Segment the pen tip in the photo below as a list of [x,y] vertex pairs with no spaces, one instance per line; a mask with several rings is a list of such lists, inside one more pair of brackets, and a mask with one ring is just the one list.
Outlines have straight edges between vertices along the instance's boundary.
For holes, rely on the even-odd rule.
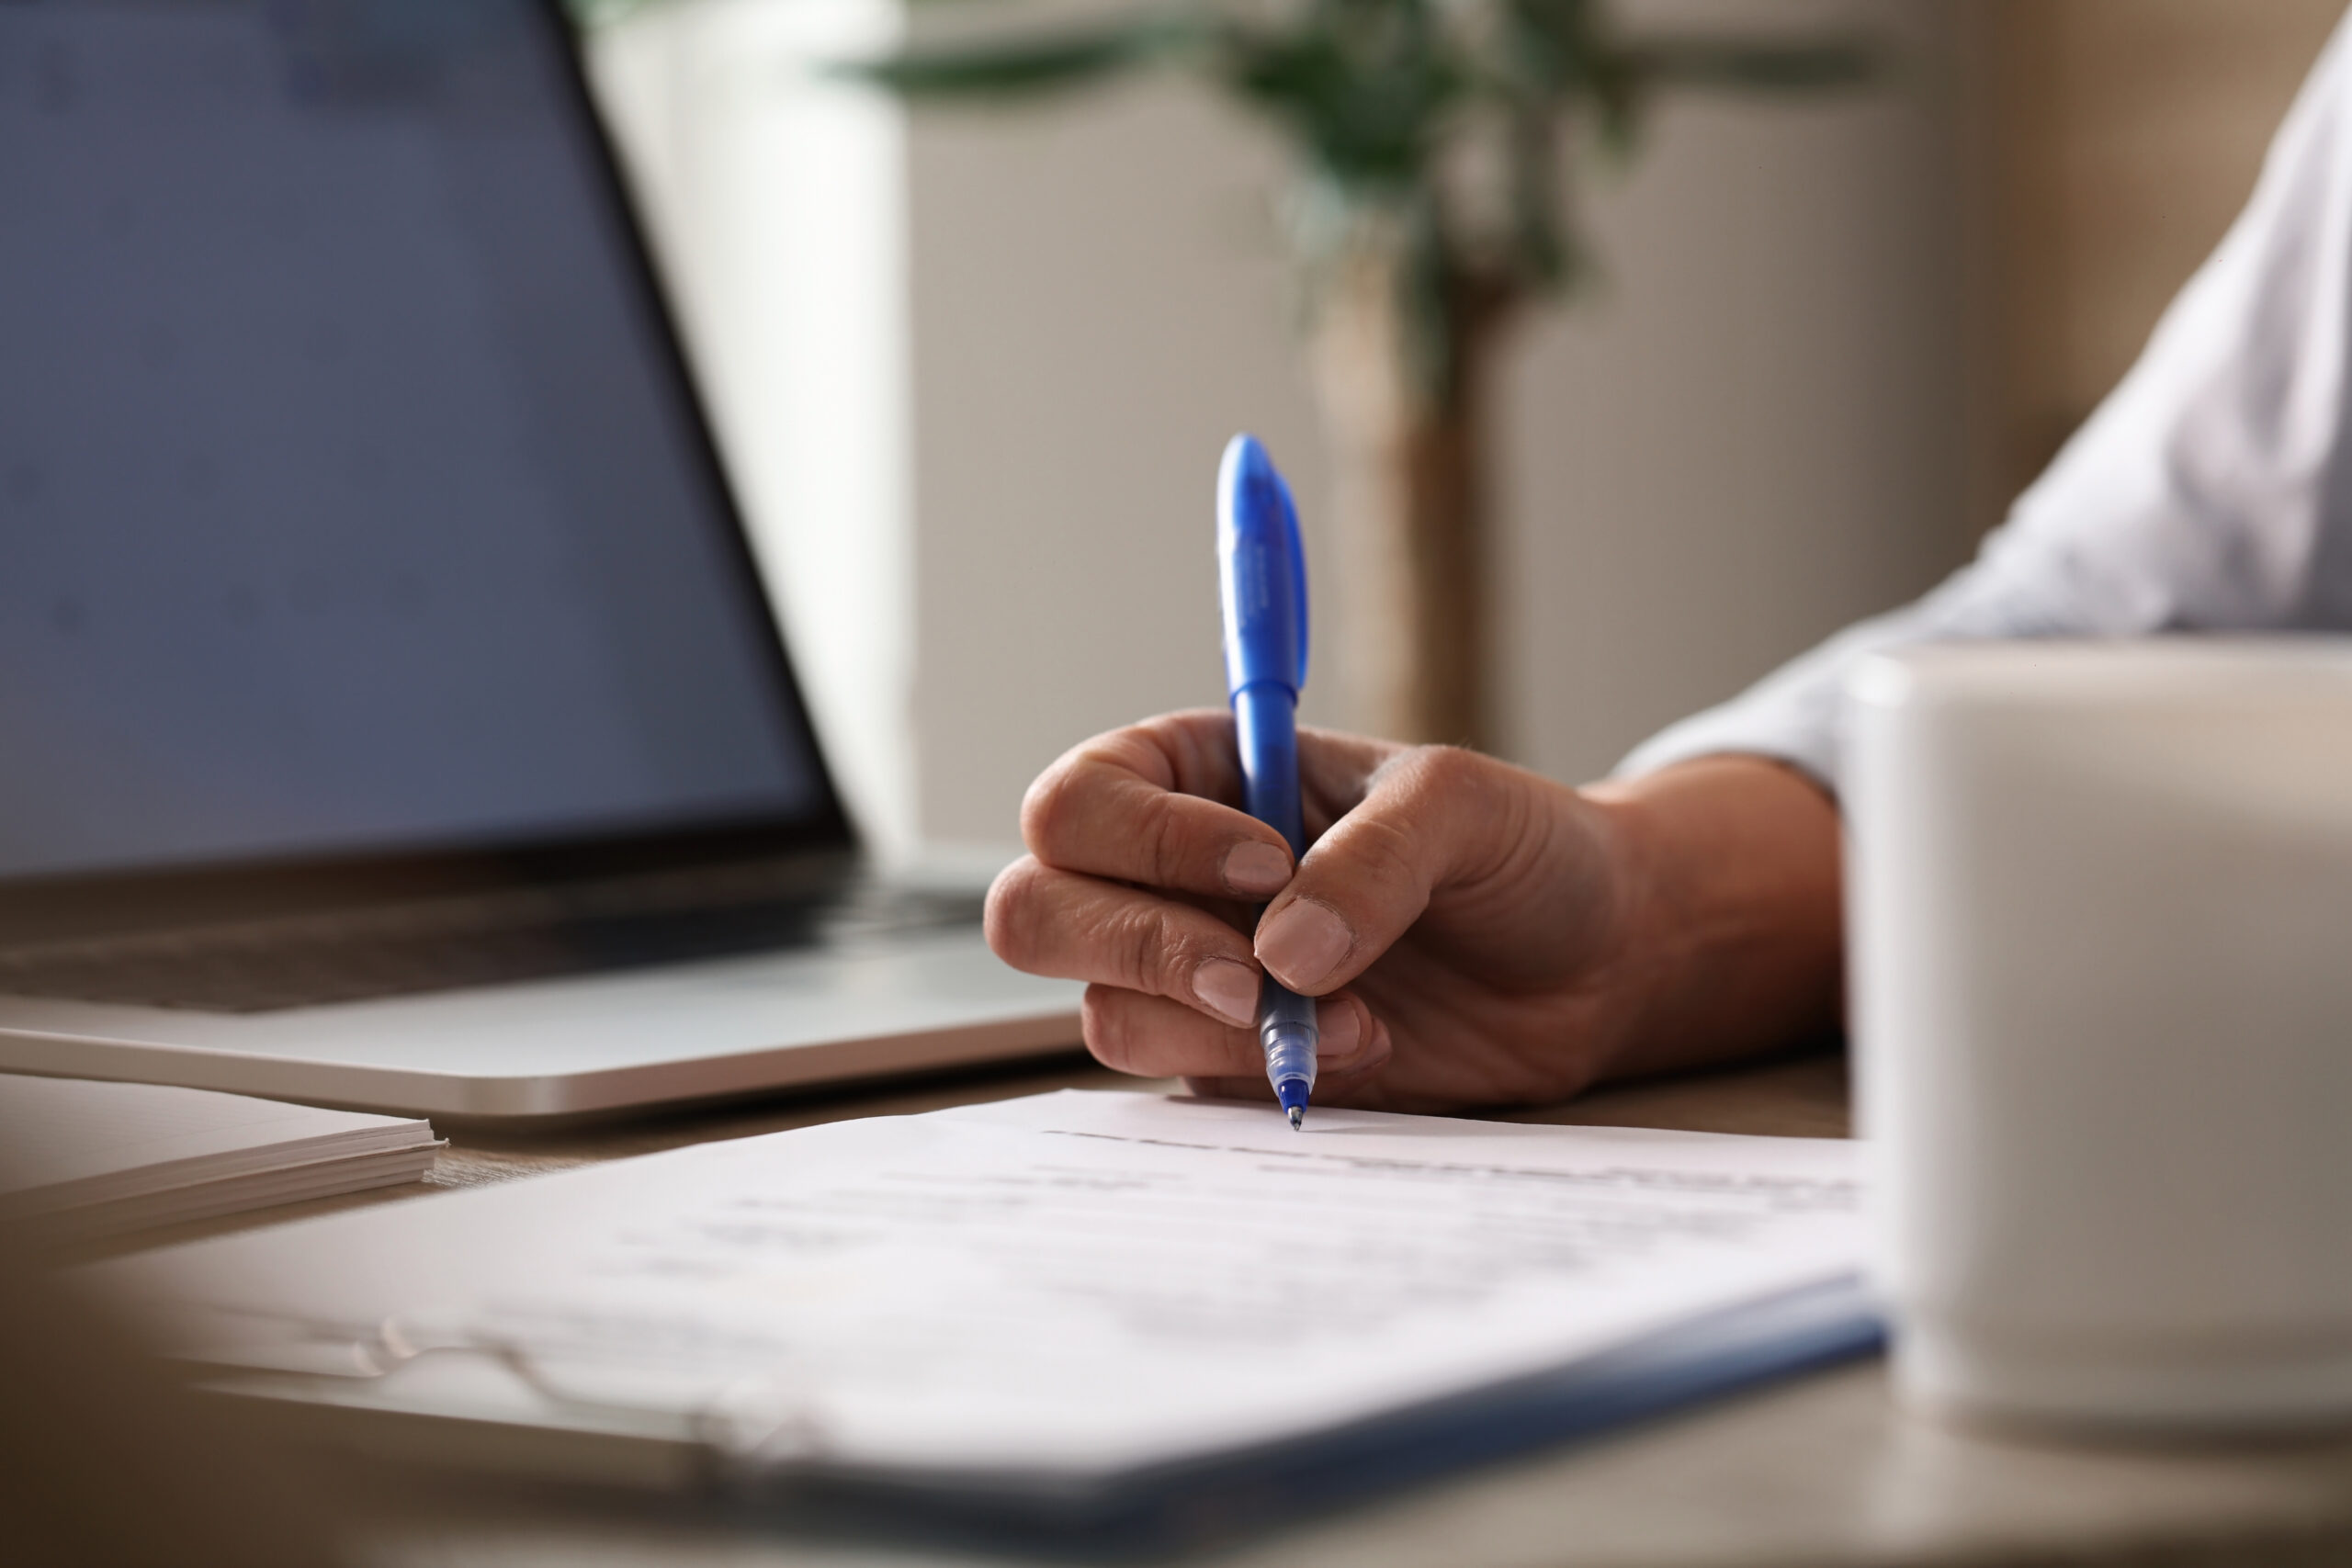
[[1303,1127],[1304,1106],[1294,1106],[1288,1109],[1288,1120],[1295,1132]]

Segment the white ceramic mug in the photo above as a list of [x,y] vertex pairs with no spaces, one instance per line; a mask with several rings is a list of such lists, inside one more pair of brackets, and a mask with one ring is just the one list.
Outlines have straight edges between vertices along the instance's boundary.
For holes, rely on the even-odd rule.
[[1898,1393],[1928,1410],[2013,1422],[2155,1431],[2299,1427],[2352,1418],[2352,642],[2171,639],[2143,643],[1962,645],[1874,658],[1849,682],[1845,803],[1849,835],[1848,926],[1862,1131],[1871,1146],[1877,1278],[1892,1312]]

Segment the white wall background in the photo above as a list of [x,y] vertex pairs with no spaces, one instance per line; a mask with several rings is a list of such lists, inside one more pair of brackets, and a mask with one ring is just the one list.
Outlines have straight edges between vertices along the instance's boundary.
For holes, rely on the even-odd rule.
[[678,0],[598,37],[590,57],[601,99],[616,128],[690,342],[690,347],[833,774],[871,840],[891,852],[908,849],[917,832],[917,752],[909,704],[917,650],[907,351],[905,161],[900,114],[868,92],[821,78],[817,64],[888,48],[900,33],[896,0]]
[[1733,692],[1844,624],[1914,595],[1963,558],[1970,546],[1971,377],[1982,371],[1968,340],[1954,8],[1928,4],[1642,6],[1634,14],[1700,15],[1726,26],[1815,18],[1878,31],[1895,50],[1890,78],[1869,95],[1812,107],[1687,99],[1660,118],[1640,164],[1592,211],[1610,276],[1604,288],[1532,333],[1515,368],[1505,461],[1510,704],[1515,758],[1568,782],[1593,778],[1654,729]]
[[[688,265],[706,359],[727,360],[728,438],[754,466],[787,450],[838,472],[830,484],[754,486],[804,669],[859,696],[819,701],[854,746],[864,814],[889,837],[1006,839],[1025,781],[1069,743],[1139,713],[1220,700],[1209,502],[1217,449],[1237,427],[1267,438],[1298,486],[1317,573],[1323,475],[1270,202],[1282,165],[1271,137],[1184,82],[1153,82],[1043,107],[918,112],[904,123],[870,103],[832,111],[880,117],[860,159],[901,180],[894,203],[834,206],[832,227],[794,220],[792,182],[755,175],[793,165],[781,118],[812,111],[783,70],[774,98],[670,92],[672,159],[646,164],[654,184],[690,192],[695,166],[731,155],[739,175],[665,206],[679,251],[735,246],[737,265]],[[1967,444],[1953,0],[1652,0],[1625,8],[1638,21],[1774,29],[1842,19],[1898,42],[1899,70],[1876,90],[1839,102],[1792,106],[1683,101],[1659,114],[1633,172],[1595,181],[1589,214],[1606,276],[1571,309],[1534,321],[1508,368],[1498,455],[1506,736],[1513,756],[1566,781],[1591,777],[1654,727],[1732,691],[1839,624],[1920,590],[1963,552]],[[809,244],[875,259],[897,305],[858,368],[855,335],[816,331],[878,313],[840,271],[792,254]],[[636,73],[640,141],[654,76],[655,36],[701,15],[786,10],[810,0],[696,0],[611,51]],[[760,307],[759,293],[830,277],[847,301]],[[779,388],[852,378],[846,411]],[[843,533],[880,543],[844,563],[811,545]],[[819,312],[747,341],[734,322]],[[765,201],[775,215],[754,224],[706,209]],[[877,604],[862,642],[835,635]],[[717,52],[741,71],[750,34]]]

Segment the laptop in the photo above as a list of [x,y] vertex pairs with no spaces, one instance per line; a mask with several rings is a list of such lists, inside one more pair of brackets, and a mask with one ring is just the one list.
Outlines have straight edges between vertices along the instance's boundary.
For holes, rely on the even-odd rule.
[[0,1070],[153,1081],[471,1121],[540,1121],[1035,1054],[1076,1043],[1078,987],[1014,974],[987,953],[978,924],[985,877],[887,875],[861,848],[828,773],[560,8],[536,0],[81,0],[0,6]]

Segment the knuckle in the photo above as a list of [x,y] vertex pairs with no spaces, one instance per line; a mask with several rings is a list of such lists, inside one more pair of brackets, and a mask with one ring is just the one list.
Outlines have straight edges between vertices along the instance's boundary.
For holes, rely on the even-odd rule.
[[1168,942],[1164,923],[1154,910],[1139,908],[1121,912],[1114,919],[1111,942],[1118,962],[1118,978],[1131,990],[1164,994],[1163,976],[1168,961]]
[[1196,966],[1213,954],[1208,944],[1182,930],[1181,921],[1170,919],[1170,907],[1145,905],[1122,912],[1114,920],[1109,942],[1117,962],[1116,978],[1130,990],[1185,1001],[1191,998],[1190,978]]
[[1166,784],[1170,748],[1180,739],[1181,730],[1170,723],[1171,716],[1160,716],[1105,732],[1090,741],[1080,750],[1145,779]]
[[991,885],[984,907],[984,935],[993,953],[1011,965],[1023,968],[1037,952],[1038,888],[1043,868],[1033,857],[1024,857],[1001,872]]
[[1126,996],[1114,988],[1098,984],[1087,987],[1080,1006],[1082,1037],[1088,1051],[1103,1066],[1118,1071],[1131,1071],[1135,1056],[1135,1032],[1132,1026],[1132,1009]]
[[1080,772],[1066,759],[1039,774],[1024,794],[1021,812],[1021,829],[1023,841],[1039,860],[1051,861],[1056,847],[1068,840],[1073,821],[1083,812],[1083,793]]
[[1358,831],[1351,835],[1349,850],[1357,875],[1383,890],[1418,886],[1422,878],[1419,839],[1408,824],[1386,817],[1364,820]]
[[1171,786],[1191,788],[1193,793],[1211,793],[1203,787],[1209,780],[1230,777],[1237,770],[1238,761],[1231,715],[1229,709],[1193,709],[1164,715],[1148,722],[1164,752],[1174,763]]
[[1426,886],[1442,872],[1435,863],[1457,852],[1467,826],[1487,821],[1510,807],[1496,789],[1496,766],[1488,758],[1458,747],[1424,745],[1400,751],[1381,768],[1374,791],[1380,808],[1358,814],[1363,842],[1356,848],[1369,874],[1404,886]]
[[1430,745],[1414,748],[1408,755],[1416,793],[1445,798],[1464,796],[1480,790],[1484,780],[1485,758],[1457,746]]
[[1186,886],[1186,852],[1182,815],[1176,808],[1174,796],[1163,794],[1151,797],[1137,829],[1143,864],[1153,886],[1164,887]]

